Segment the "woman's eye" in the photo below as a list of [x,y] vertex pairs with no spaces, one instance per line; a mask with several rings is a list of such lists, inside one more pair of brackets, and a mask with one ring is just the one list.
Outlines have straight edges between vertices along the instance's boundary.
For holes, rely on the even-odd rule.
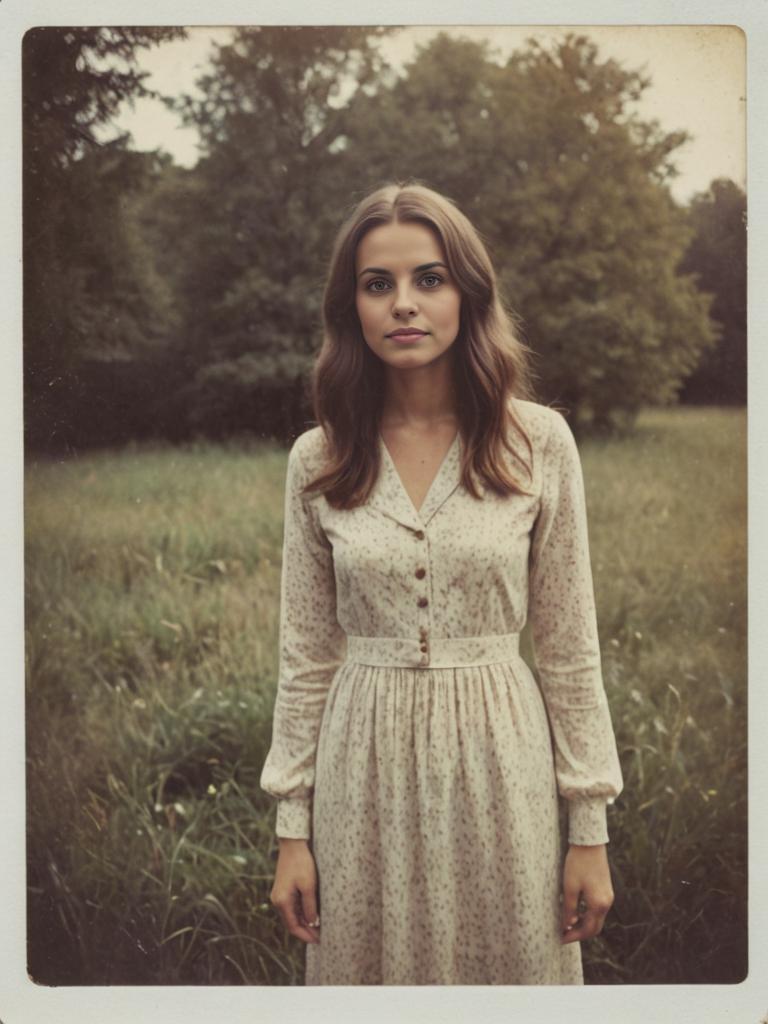
[[428,288],[433,288],[442,283],[442,278],[436,274],[427,274],[422,277],[421,282],[424,285]]
[[372,292],[379,292],[387,290],[389,286],[385,280],[381,279],[373,279],[366,284],[366,289]]

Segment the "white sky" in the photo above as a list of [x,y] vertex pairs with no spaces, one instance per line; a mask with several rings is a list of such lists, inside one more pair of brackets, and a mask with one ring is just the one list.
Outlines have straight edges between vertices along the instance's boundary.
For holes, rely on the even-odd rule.
[[[613,57],[629,70],[641,70],[653,80],[637,107],[643,119],[657,119],[666,131],[685,129],[693,138],[675,152],[674,161],[681,175],[671,184],[677,200],[687,201],[693,193],[705,190],[714,177],[729,177],[745,188],[745,139],[746,125],[744,36],[739,29],[729,26],[499,26],[409,26],[382,42],[382,50],[395,68],[412,58],[416,47],[440,31],[490,41],[504,56],[522,47],[532,35],[544,42],[562,37],[567,30],[587,35],[597,44],[601,58]],[[214,43],[226,43],[231,37],[231,28],[189,28],[189,38],[141,52],[141,66],[152,74],[147,84],[166,94],[196,93],[195,83],[207,66]],[[135,148],[144,150],[160,147],[171,153],[176,162],[191,167],[197,160],[197,131],[182,125],[179,118],[158,101],[143,100],[122,108],[117,124],[132,133]]]

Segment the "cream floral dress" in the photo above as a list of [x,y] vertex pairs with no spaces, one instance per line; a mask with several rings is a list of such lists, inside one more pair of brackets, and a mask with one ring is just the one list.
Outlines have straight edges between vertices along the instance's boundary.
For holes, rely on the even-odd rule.
[[[288,456],[280,631],[280,666],[272,744],[261,778],[262,788],[277,798],[277,835],[310,838],[319,876],[320,943],[307,946],[306,984],[582,984],[580,943],[559,943],[563,846],[557,793],[568,803],[568,841],[581,845],[607,842],[606,805],[621,791],[622,779],[601,674],[581,469],[575,442],[563,416],[545,406],[516,399],[514,407],[533,444],[533,480],[527,479],[516,462],[510,466],[530,493],[502,498],[487,490],[476,500],[460,483],[460,438],[454,440],[419,511],[413,507],[383,442],[381,472],[368,503],[353,510],[334,510],[323,496],[302,497],[301,489],[322,468],[324,436],[318,427],[300,436]],[[518,653],[519,633],[530,620],[539,683]]]

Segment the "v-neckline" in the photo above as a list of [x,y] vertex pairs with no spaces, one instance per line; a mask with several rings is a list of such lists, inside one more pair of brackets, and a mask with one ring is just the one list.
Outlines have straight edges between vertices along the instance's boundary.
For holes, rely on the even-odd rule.
[[458,429],[444,455],[418,509],[409,494],[389,449],[380,431],[379,434],[379,441],[385,457],[396,480],[402,495],[419,520],[423,519],[425,513],[429,508],[430,499],[433,495],[454,451],[459,443],[460,437],[460,433]]

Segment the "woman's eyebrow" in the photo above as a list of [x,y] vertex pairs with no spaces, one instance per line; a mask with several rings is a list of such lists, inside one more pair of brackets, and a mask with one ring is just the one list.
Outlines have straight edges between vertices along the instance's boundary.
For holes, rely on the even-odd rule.
[[[442,267],[447,270],[448,268],[445,264],[440,261],[434,261],[432,262],[420,265],[413,268],[413,273],[425,271],[437,267]],[[392,276],[390,271],[384,268],[370,267],[364,269],[359,273],[358,277],[362,276],[367,273],[373,273],[381,275]]]

